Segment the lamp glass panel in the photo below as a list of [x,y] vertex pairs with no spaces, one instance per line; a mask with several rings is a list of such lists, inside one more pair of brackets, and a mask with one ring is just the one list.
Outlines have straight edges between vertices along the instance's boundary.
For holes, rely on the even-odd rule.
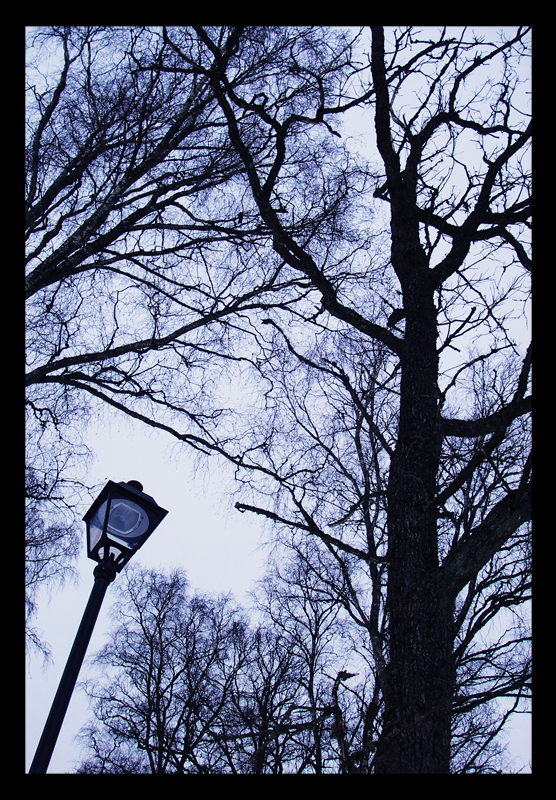
[[134,503],[129,500],[114,500],[110,509],[110,516],[108,520],[108,527],[111,533],[125,538],[132,535],[139,536],[146,531],[149,523],[147,515]]
[[[149,519],[147,513],[131,500],[118,498],[112,500],[106,531],[107,535],[115,540],[124,547],[129,549],[136,545],[149,526]],[[92,551],[100,539],[102,534],[108,501],[104,501],[90,521],[90,547]]]
[[108,521],[107,530],[113,536],[126,544],[126,540],[136,540],[142,536],[147,530],[149,526],[149,518],[146,512],[138,505],[132,501],[127,499],[117,499],[112,502]]
[[99,508],[90,521],[89,525],[90,539],[90,546],[91,552],[95,548],[101,537],[103,529],[106,512],[107,502],[105,501]]

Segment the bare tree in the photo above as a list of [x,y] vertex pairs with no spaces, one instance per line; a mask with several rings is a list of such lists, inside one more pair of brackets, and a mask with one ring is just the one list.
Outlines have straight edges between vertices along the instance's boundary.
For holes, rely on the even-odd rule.
[[185,576],[179,571],[170,574],[130,568],[112,613],[114,623],[107,645],[91,659],[97,674],[85,683],[95,718],[79,732],[87,755],[77,770],[82,773],[222,773],[241,774],[328,773],[341,771],[354,736],[353,723],[365,703],[349,708],[350,697],[338,699],[338,688],[354,674],[335,668],[344,659],[353,661],[353,654],[337,624],[337,609],[320,601],[297,564],[285,579],[277,576],[263,589],[267,599],[259,605],[257,624],[251,624],[229,599],[189,595]]
[[254,595],[256,606],[271,631],[281,639],[282,647],[290,657],[295,657],[296,706],[290,709],[288,734],[291,738],[295,757],[291,762],[295,771],[319,774],[338,771],[339,756],[333,731],[334,717],[333,692],[335,677],[347,667],[353,668],[355,656],[341,607],[322,584],[321,570],[315,567],[314,561],[318,554],[315,544],[309,541],[289,552],[282,552],[273,562]]
[[280,774],[297,771],[299,763],[299,753],[295,735],[301,725],[298,709],[302,703],[301,673],[303,668],[298,654],[288,647],[289,643],[281,630],[268,625],[261,625],[251,632],[249,665],[238,673],[230,697],[230,705],[221,732],[215,732],[215,736],[225,752],[230,770],[237,773],[268,774]]
[[[503,31],[498,42],[485,44],[463,31],[454,37],[441,30],[435,39],[407,31],[396,32],[388,51],[383,29],[373,29],[370,54],[376,138],[387,181],[374,194],[389,206],[390,263],[400,288],[403,311],[384,328],[367,311],[361,314],[361,282],[351,293],[349,280],[313,247],[301,246],[282,224],[272,207],[271,194],[279,193],[282,153],[277,146],[273,169],[264,177],[254,164],[238,110],[243,102],[228,85],[225,67],[211,81],[228,122],[231,141],[244,161],[254,200],[273,234],[273,247],[293,271],[304,275],[321,297],[323,313],[348,327],[347,338],[359,332],[361,347],[370,339],[389,349],[391,371],[370,387],[373,394],[389,381],[399,397],[396,430],[382,428],[369,413],[366,419],[366,435],[377,439],[389,460],[386,490],[387,553],[377,559],[377,539],[371,525],[358,524],[368,541],[356,548],[346,535],[330,536],[326,527],[346,523],[358,507],[367,505],[367,521],[378,505],[361,491],[338,517],[324,498],[334,484],[327,474],[331,463],[346,476],[346,458],[341,449],[345,415],[337,414],[336,425],[316,426],[315,403],[306,402],[312,383],[287,393],[296,433],[295,444],[287,446],[280,434],[272,437],[277,446],[258,468],[274,473],[293,515],[258,512],[316,536],[338,553],[353,606],[362,605],[348,566],[350,555],[369,565],[372,583],[379,585],[378,565],[387,560],[387,642],[374,629],[377,664],[385,664],[380,677],[385,706],[382,730],[373,764],[374,772],[449,772],[451,728],[459,662],[454,658],[456,598],[510,549],[519,577],[527,571],[522,526],[530,518],[531,490],[526,428],[521,420],[531,409],[527,391],[531,359],[510,336],[508,301],[524,302],[530,262],[527,250],[530,203],[527,155],[531,132],[526,112],[516,101],[524,79],[521,62],[526,53],[527,30]],[[268,317],[284,341],[284,351],[329,382],[324,402],[334,405],[332,385],[343,386],[360,414],[367,410],[356,388],[360,375],[320,345],[309,358],[306,344],[296,347],[291,329]],[[467,534],[460,536],[452,507],[482,472],[483,481]],[[465,333],[475,341],[455,367],[441,357]],[[469,379],[473,388],[464,417],[446,406]],[[470,136],[481,158],[463,164],[463,183],[455,173],[460,164],[458,150]],[[258,117],[279,139],[286,136],[287,125],[265,110]],[[523,602],[525,582],[518,577],[508,598],[514,609]],[[517,667],[514,691],[527,694],[528,671]],[[508,687],[491,676],[490,696],[504,696]],[[322,103],[315,116],[334,115],[340,107]],[[447,542],[438,520],[446,514],[452,523]],[[519,655],[522,636],[517,637],[517,651],[507,639],[503,648]],[[313,442],[308,458],[301,454],[301,440]],[[389,329],[404,319],[405,332],[397,336]],[[483,380],[473,386],[474,368],[480,363]],[[286,380],[293,382],[291,361],[282,369]],[[351,429],[357,447],[357,422],[352,416]],[[207,34],[200,33],[208,48],[216,52]],[[413,90],[413,108],[406,97]],[[506,373],[503,386],[497,374]],[[326,334],[336,329],[330,321]],[[477,275],[476,263],[485,265]]]
[[[530,32],[527,28],[474,29],[364,29],[199,28],[189,29],[124,29],[121,66],[133,100],[118,141],[126,141],[127,120],[139,119],[139,131],[179,131],[151,150],[162,155],[154,171],[134,172],[141,145],[129,138],[130,157],[107,161],[95,182],[108,192],[98,228],[72,228],[84,197],[79,183],[67,205],[60,198],[35,230],[29,281],[33,325],[49,334],[31,345],[29,386],[95,397],[205,453],[218,453],[236,466],[239,511],[261,514],[296,547],[308,538],[317,543],[319,585],[366,636],[376,676],[360,749],[370,756],[365,768],[376,773],[439,773],[487,770],[489,749],[506,718],[497,701],[523,709],[531,683],[526,610],[529,593],[531,470],[529,433],[531,352],[526,331],[513,329],[526,308],[530,273],[530,126],[528,97]],[[62,40],[67,70],[79,61],[78,76],[94,75],[92,31],[51,32]],[[46,143],[68,80],[36,102],[43,113],[30,141]],[[372,167],[351,143],[344,124],[358,111],[373,134]],[[141,99],[149,86],[167,87],[171,99],[158,105],[153,124]],[[48,259],[67,234],[80,258],[73,262],[62,248],[55,270]],[[48,141],[58,160],[71,149],[63,134]],[[464,720],[483,714],[476,737]],[[31,177],[37,171],[36,144],[30,144]],[[218,182],[203,172],[216,159]],[[83,152],[92,152],[89,140],[77,137]],[[185,91],[192,111],[182,120]],[[84,333],[82,319],[95,320]]]
[[[30,463],[25,470],[25,502],[26,506],[25,549],[26,646],[41,653],[48,661],[51,651],[34,624],[40,597],[76,577],[72,564],[80,549],[80,540],[75,511],[81,495],[82,483],[75,478],[81,471],[74,468],[79,458],[86,462],[87,453],[75,447],[62,436],[55,436],[54,441],[44,432],[33,441],[28,437],[27,457]],[[73,471],[69,465],[74,464]]]
[[[285,276],[277,259],[266,259],[268,232],[248,198],[242,159],[232,145],[208,76],[216,63],[193,29],[73,27],[53,27],[28,30],[26,189],[27,404],[28,464],[46,487],[53,485],[48,473],[55,463],[69,471],[65,452],[81,457],[80,432],[90,415],[115,408],[179,437],[194,448],[228,454],[214,427],[227,419],[226,365],[250,363],[251,337],[243,331],[243,318],[254,308],[288,304],[287,296],[308,291],[295,276]],[[277,29],[245,34],[245,53],[235,81],[255,93],[270,68],[291,49],[308,59],[321,34]],[[322,224],[330,214],[316,203],[306,209],[295,230],[308,232]],[[237,34],[223,29],[218,35],[226,60],[236,64]],[[249,141],[264,164],[267,144],[254,125]],[[303,77],[288,102],[302,102],[305,94],[314,90]],[[333,70],[336,55],[331,49],[328,60]],[[45,508],[53,492],[45,492]],[[260,44],[268,51],[262,59]]]
[[94,702],[96,722],[81,731],[90,754],[80,768],[81,772],[211,773],[221,771],[219,750],[214,741],[213,732],[227,702],[231,683],[247,657],[242,617],[227,598],[211,598],[187,594],[187,581],[179,570],[170,574],[130,568],[127,572],[114,613],[115,623],[111,641],[92,660],[101,670],[100,676],[87,682],[87,692]]

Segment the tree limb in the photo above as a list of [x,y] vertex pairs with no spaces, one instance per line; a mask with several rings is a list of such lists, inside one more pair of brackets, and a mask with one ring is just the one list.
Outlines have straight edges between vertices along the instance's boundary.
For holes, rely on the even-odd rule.
[[439,574],[445,585],[454,597],[463,589],[496,554],[521,525],[530,520],[532,515],[532,485],[530,481],[527,485],[511,492],[496,504],[483,521],[457,543],[440,568]]

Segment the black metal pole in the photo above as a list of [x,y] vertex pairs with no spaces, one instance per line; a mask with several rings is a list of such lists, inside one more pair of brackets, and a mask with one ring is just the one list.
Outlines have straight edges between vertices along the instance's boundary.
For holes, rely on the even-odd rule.
[[115,579],[116,573],[112,561],[103,560],[96,567],[94,571],[95,582],[63,674],[30,769],[28,774],[45,774],[47,770],[78,676],[108,585]]

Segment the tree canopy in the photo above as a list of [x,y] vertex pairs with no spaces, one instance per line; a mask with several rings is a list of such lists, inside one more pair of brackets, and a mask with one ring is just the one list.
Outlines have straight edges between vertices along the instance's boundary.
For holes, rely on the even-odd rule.
[[[105,407],[134,417],[200,453],[223,459],[237,470],[237,510],[266,518],[281,546],[302,556],[323,597],[330,598],[364,636],[372,658],[373,686],[366,724],[375,743],[356,768],[377,773],[439,773],[481,770],[486,764],[467,750],[475,736],[487,751],[511,710],[523,711],[530,692],[529,626],[531,481],[528,304],[530,285],[530,31],[527,27],[388,29],[248,27],[54,27],[29,29],[26,177],[28,430],[31,443],[48,443],[59,465],[66,450],[57,444],[77,435],[88,414]],[[46,497],[57,480],[36,457],[29,466]]]
[[[264,615],[254,626],[229,597],[214,597],[190,593],[183,572],[164,573],[130,568],[119,587],[119,602],[114,607],[111,641],[93,658],[99,675],[87,681],[86,688],[93,705],[95,720],[80,731],[86,757],[77,771],[84,773],[273,774],[334,771],[338,761],[336,736],[331,731],[334,711],[330,701],[334,681],[326,674],[341,658],[330,646],[338,631],[337,610],[310,603],[311,592],[305,581],[295,581],[287,611],[296,610],[294,621],[289,613],[281,622]],[[268,595],[275,612],[283,596]],[[296,597],[309,601],[309,605],[296,602]]]

